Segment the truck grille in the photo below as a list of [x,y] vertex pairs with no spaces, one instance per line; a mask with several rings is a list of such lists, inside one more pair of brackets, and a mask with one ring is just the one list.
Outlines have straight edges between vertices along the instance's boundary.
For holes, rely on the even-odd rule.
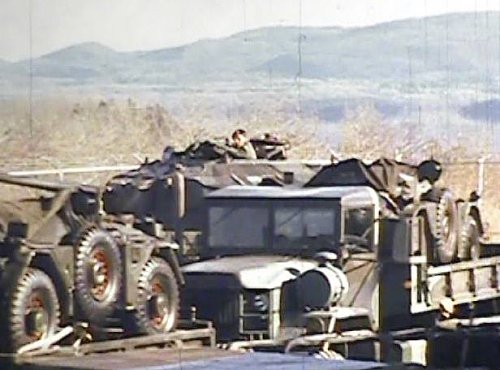
[[182,303],[182,316],[187,318],[192,306],[196,308],[196,317],[200,319],[212,321],[217,330],[217,339],[221,341],[232,340],[239,337],[239,295],[237,291],[226,289],[211,289],[208,291],[203,291],[201,288],[184,291]]

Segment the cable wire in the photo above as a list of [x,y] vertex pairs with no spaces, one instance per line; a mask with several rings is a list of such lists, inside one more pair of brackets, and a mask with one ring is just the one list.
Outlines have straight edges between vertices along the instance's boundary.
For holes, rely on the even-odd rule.
[[32,0],[29,0],[29,12],[28,10],[29,16],[29,123],[29,131],[30,139],[34,138],[33,137],[33,28],[32,24],[33,18]]

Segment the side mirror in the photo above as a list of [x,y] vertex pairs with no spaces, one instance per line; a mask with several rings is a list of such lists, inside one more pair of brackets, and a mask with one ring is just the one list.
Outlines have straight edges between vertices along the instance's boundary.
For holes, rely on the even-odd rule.
[[315,254],[313,258],[321,265],[330,264],[337,260],[338,260],[338,256],[336,253],[328,251],[322,251],[324,252],[319,252]]

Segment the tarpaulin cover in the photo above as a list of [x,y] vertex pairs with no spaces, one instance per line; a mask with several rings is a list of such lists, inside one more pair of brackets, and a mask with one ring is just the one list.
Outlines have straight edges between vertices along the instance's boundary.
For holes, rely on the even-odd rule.
[[277,169],[273,166],[268,164],[248,163],[231,163],[226,156],[227,152],[225,147],[216,143],[209,141],[204,141],[190,145],[184,152],[175,152],[171,147],[167,147],[164,152],[162,160],[156,160],[152,162],[142,164],[139,168],[116,176],[108,183],[108,186],[114,183],[132,183],[137,186],[143,186],[149,180],[159,180],[163,179],[176,170],[180,168],[182,173],[188,178],[197,178],[203,185],[218,187],[237,184],[249,183],[248,177],[257,176],[276,177],[277,180],[282,172]]
[[400,175],[404,174],[413,176],[417,176],[417,167],[412,165],[403,163],[388,159],[382,158],[368,165],[359,159],[351,159],[339,162],[322,168],[305,186],[308,187],[331,186],[369,186],[378,191],[383,191],[388,193],[391,197],[396,198],[398,195],[398,187],[401,181]]
[[[109,180],[103,194],[104,208],[107,213],[114,214],[134,214],[139,217],[146,216],[153,216],[157,219],[165,219],[162,215],[168,213],[168,208],[173,196],[168,187],[164,186],[166,178],[177,172],[183,176],[186,184],[185,193],[187,207],[192,208],[198,205],[205,192],[231,185],[257,185],[261,182],[279,185],[284,182],[284,173],[279,166],[273,163],[254,161],[233,161],[226,156],[225,147],[211,141],[206,141],[190,145],[184,152],[177,152],[168,146],[163,153],[162,159],[142,164],[139,168],[116,176]],[[306,182],[312,175],[305,165],[296,169],[301,175],[296,178]]]

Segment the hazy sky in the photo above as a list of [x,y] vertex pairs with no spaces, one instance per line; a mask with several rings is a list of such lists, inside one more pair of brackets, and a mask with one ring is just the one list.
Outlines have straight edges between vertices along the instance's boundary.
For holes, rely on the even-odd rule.
[[0,0],[0,58],[12,61],[29,57],[29,8],[32,3],[32,48],[34,57],[74,44],[89,41],[97,41],[118,50],[142,50],[160,48],[192,42],[202,38],[213,38],[226,36],[243,30],[272,25],[297,25],[302,18],[302,24],[308,26],[361,26],[398,19],[455,12],[500,10],[500,0],[302,0],[302,17],[298,16],[301,0]]

